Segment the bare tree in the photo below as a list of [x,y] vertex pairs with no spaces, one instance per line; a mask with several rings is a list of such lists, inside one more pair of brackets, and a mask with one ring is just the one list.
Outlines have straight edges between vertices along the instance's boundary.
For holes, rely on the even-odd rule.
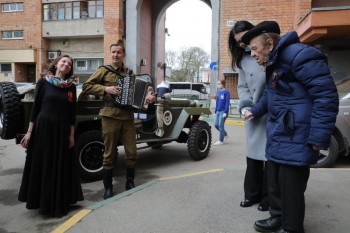
[[167,67],[174,67],[176,64],[177,55],[175,51],[169,50],[170,51],[166,51],[166,61]]
[[[188,47],[190,48],[183,47],[178,53],[175,57],[176,65],[173,65],[171,81],[189,81],[193,82],[195,76],[198,78],[200,68],[201,68],[208,64],[209,60],[209,55],[202,48],[196,47]],[[172,61],[174,53],[167,52],[167,60]]]

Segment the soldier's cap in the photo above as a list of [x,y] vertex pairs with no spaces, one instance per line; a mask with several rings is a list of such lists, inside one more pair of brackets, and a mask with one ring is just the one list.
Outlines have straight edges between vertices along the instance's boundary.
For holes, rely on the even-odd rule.
[[280,34],[280,28],[277,22],[275,21],[263,21],[255,26],[247,32],[242,36],[241,40],[244,44],[249,45],[250,41],[254,38],[264,33],[273,33]]

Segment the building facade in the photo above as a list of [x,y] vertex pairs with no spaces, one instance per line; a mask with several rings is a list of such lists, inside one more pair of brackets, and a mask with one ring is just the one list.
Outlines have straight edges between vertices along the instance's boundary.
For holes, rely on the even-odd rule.
[[[1,7],[0,16],[0,81],[33,82],[44,74],[50,61],[60,54],[70,54],[74,59],[74,66],[75,72],[80,78],[80,82],[84,82],[96,68],[103,64],[109,64],[109,45],[120,38],[124,38],[126,42],[126,65],[131,68],[137,73],[149,73],[155,78],[155,82],[159,83],[164,79],[165,69],[165,32],[166,9],[179,0],[83,0],[79,1],[67,0],[6,0],[0,0]],[[296,30],[302,41],[318,48],[327,54],[331,71],[336,82],[349,77],[350,71],[350,60],[346,58],[350,51],[350,4],[348,0],[246,0],[242,1],[222,0],[200,0],[212,9],[212,37],[211,62],[217,62],[217,69],[210,71],[210,84],[211,94],[216,92],[215,84],[219,78],[225,78],[233,98],[237,98],[238,73],[230,67],[231,59],[228,50],[228,33],[237,20],[247,20],[255,24],[265,20],[276,20],[281,26],[282,35],[291,30]]]
[[265,20],[274,20],[278,22],[281,28],[281,36],[289,31],[294,30],[298,33],[301,41],[322,50],[328,57],[329,66],[336,83],[348,78],[350,78],[350,60],[346,58],[350,55],[350,1],[346,0],[256,0],[238,1],[222,0],[221,26],[220,41],[219,70],[218,77],[225,78],[234,98],[238,98],[237,91],[238,75],[236,71],[231,69],[230,65],[231,59],[227,45],[228,35],[235,21],[246,20],[254,24],[258,23]]

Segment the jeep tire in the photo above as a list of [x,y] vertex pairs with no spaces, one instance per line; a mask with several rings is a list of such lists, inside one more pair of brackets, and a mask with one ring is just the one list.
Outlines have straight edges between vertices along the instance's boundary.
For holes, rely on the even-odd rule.
[[335,137],[332,134],[331,138],[331,142],[329,147],[328,150],[321,150],[319,153],[319,157],[317,163],[311,166],[311,167],[316,168],[327,168],[333,166],[338,157],[339,151],[339,146],[337,141]]
[[208,123],[204,121],[196,121],[192,126],[190,130],[188,139],[187,143],[188,151],[190,155],[191,158],[198,161],[203,159],[207,157],[210,150],[211,144],[212,135],[211,134],[211,129]]
[[76,140],[76,144],[75,153],[77,158],[77,162],[80,172],[80,176],[82,180],[87,181],[94,181],[102,179],[103,173],[103,167],[102,163],[103,161],[104,145],[102,137],[102,132],[98,130],[91,130],[83,133],[78,136]]
[[11,82],[0,82],[0,137],[3,139],[11,139],[15,138],[20,126],[19,121],[20,123],[21,109],[21,103],[18,91],[15,84]]

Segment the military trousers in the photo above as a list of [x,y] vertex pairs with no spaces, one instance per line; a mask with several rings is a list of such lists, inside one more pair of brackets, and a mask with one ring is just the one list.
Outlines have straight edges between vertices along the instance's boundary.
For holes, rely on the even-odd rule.
[[104,169],[113,169],[117,155],[117,147],[120,141],[124,144],[125,154],[126,166],[129,168],[134,168],[136,164],[137,160],[136,136],[136,132],[134,123],[134,119],[126,120],[121,120],[103,116],[102,119],[102,135],[104,142],[105,149],[103,157],[103,165]]

